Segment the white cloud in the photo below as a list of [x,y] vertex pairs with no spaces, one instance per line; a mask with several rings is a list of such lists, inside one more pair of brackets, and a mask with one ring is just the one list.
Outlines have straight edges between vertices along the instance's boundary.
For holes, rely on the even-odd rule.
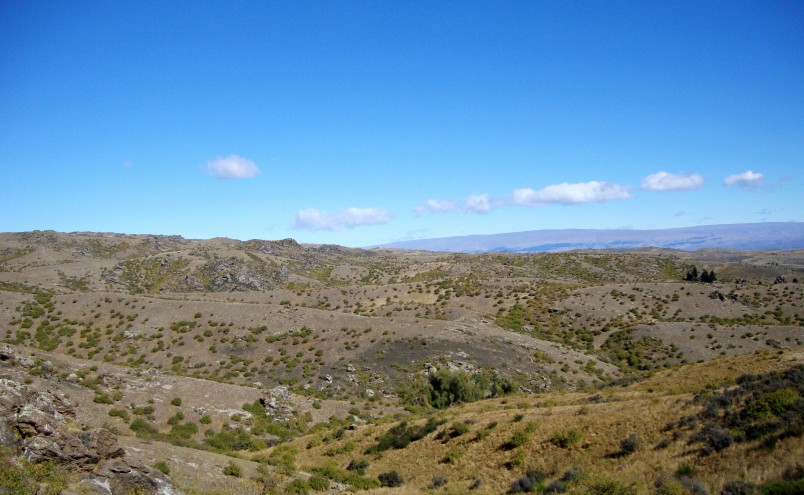
[[462,212],[460,213],[485,213],[495,208],[500,206],[500,201],[494,200],[487,194],[480,194],[478,195],[470,195],[460,201],[428,199],[422,204],[414,208],[414,212],[418,215],[429,213]]
[[738,174],[731,175],[725,178],[723,182],[726,186],[736,185],[743,189],[743,190],[752,191],[762,188],[764,183],[764,175],[760,173],[755,173],[749,169],[748,171]]
[[700,188],[703,184],[704,180],[702,176],[696,173],[690,173],[672,174],[664,171],[660,171],[644,178],[641,183],[641,188],[646,190],[661,191],[680,191],[696,189]]
[[522,206],[535,206],[554,203],[569,205],[593,202],[603,202],[613,200],[628,199],[632,197],[629,187],[597,181],[590,181],[582,183],[564,183],[547,186],[537,191],[530,188],[515,189],[512,194],[511,200],[514,204]]
[[418,216],[426,213],[435,213],[448,212],[454,210],[455,206],[453,201],[447,200],[428,199],[423,204],[416,207],[414,211]]
[[325,213],[313,208],[298,210],[295,216],[292,228],[300,230],[309,230],[313,231],[322,230],[338,231],[344,228],[353,228],[368,225],[378,225],[387,223],[393,219],[393,215],[383,209],[377,208],[357,208],[351,207],[331,214]]
[[251,161],[245,158],[240,157],[236,155],[230,155],[230,156],[218,158],[207,163],[207,171],[218,178],[229,179],[237,179],[250,178],[256,176],[260,171],[258,167]]
[[461,211],[472,213],[485,213],[491,210],[492,206],[488,194],[484,194],[480,195],[471,195],[465,198],[461,207]]

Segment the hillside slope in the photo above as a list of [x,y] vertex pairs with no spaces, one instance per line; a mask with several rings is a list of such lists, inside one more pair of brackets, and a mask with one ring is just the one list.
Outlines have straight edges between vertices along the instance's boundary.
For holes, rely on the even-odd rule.
[[[750,372],[752,361],[739,356],[771,356],[804,346],[803,251],[704,251],[691,253],[669,250],[461,254],[301,245],[292,240],[188,240],[179,237],[89,233],[26,232],[0,235],[0,341],[23,360],[7,358],[1,370],[10,381],[67,395],[88,427],[110,429],[137,455],[168,470],[181,491],[192,493],[262,493],[267,485],[308,482],[296,470],[317,467],[319,474],[367,488],[379,483],[377,476],[397,463],[419,467],[399,490],[421,490],[441,473],[402,456],[408,449],[392,449],[372,454],[365,479],[340,472],[385,429],[405,418],[421,427],[425,415],[450,419],[438,431],[485,409],[491,416],[470,419],[469,432],[483,436],[476,442],[432,441],[437,431],[399,430],[423,438],[422,462],[442,469],[456,491],[468,489],[470,470],[483,474],[485,493],[500,493],[528,463],[518,458],[500,474],[492,474],[514,454],[529,456],[558,453],[546,443],[529,454],[488,444],[514,432],[507,408],[546,425],[553,407],[532,407],[537,403],[599,406],[585,400],[663,372],[735,358],[729,376]],[[648,395],[618,411],[624,424],[639,424],[625,415],[647,403],[647,413],[676,415],[685,406]],[[606,437],[590,445],[596,455],[622,439]],[[717,274],[713,283],[684,279],[694,271]],[[656,469],[622,480],[647,486]],[[227,463],[235,457],[252,459],[240,464],[240,478]],[[490,433],[480,433],[479,422],[499,422]],[[325,460],[335,460],[339,470],[324,470]],[[540,428],[526,433],[535,440],[546,431]],[[555,478],[561,466],[542,466]],[[471,462],[465,475],[454,461]],[[591,430],[581,429],[585,443],[594,437]],[[599,473],[591,460],[584,471]],[[618,426],[599,424],[620,435]],[[616,408],[604,400],[599,408]],[[192,466],[205,466],[200,476]]]

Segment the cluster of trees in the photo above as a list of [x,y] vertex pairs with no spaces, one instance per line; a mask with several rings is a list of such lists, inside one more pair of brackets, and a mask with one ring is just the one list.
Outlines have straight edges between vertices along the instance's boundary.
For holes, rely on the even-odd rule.
[[490,377],[483,373],[471,373],[461,370],[453,371],[446,367],[427,374],[418,374],[406,385],[399,390],[400,395],[407,404],[444,409],[454,404],[472,402],[487,397],[495,397],[509,394],[517,391],[518,385],[507,377],[496,375]]
[[698,281],[706,283],[711,283],[717,280],[716,275],[714,270],[708,271],[704,269],[699,275],[696,265],[694,266],[689,270],[688,270],[685,276],[685,281]]

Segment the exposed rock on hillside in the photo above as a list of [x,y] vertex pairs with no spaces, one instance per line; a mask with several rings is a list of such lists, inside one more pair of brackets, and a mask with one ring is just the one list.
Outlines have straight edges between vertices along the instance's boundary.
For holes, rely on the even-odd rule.
[[40,393],[29,387],[11,380],[0,379],[0,445],[13,448],[16,455],[29,462],[36,463],[49,461],[66,467],[69,472],[75,476],[73,480],[81,493],[90,493],[114,495],[132,493],[160,495],[172,495],[178,493],[168,477],[127,456],[112,433],[105,429],[95,429],[83,431],[75,424],[76,410],[63,398],[49,392]]

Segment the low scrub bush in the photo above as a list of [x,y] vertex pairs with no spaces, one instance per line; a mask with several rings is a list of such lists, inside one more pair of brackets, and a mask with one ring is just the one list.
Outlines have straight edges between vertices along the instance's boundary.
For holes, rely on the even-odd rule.
[[419,440],[423,438],[434,431],[446,421],[433,418],[430,418],[425,425],[418,427],[411,425],[404,421],[394,426],[379,438],[378,444],[368,448],[365,454],[376,454],[385,450],[398,449],[402,449],[408,446],[411,442]]
[[158,430],[146,420],[141,418],[137,418],[128,426],[133,432],[134,430],[136,436],[142,438],[152,438],[158,434]]
[[709,492],[706,488],[700,481],[686,477],[671,477],[661,476],[656,482],[656,495],[709,495]]
[[395,471],[389,471],[391,472],[382,473],[378,476],[381,486],[386,487],[397,487],[401,486],[404,482],[403,478]]
[[546,489],[544,482],[547,476],[543,471],[536,470],[528,472],[523,476],[513,482],[508,493],[543,493]]
[[369,465],[368,461],[364,459],[359,460],[351,460],[347,468],[348,471],[352,471],[356,472],[360,475],[364,475],[366,469]]
[[302,479],[296,478],[286,485],[284,493],[288,494],[301,495],[308,495],[310,492],[310,486],[308,481]]
[[562,448],[568,448],[581,442],[583,435],[581,431],[577,429],[571,429],[569,430],[561,430],[554,433],[551,440],[554,444]]
[[366,490],[369,489],[379,488],[381,484],[379,480],[375,478],[371,478],[360,475],[357,469],[350,471],[344,470],[338,467],[334,463],[330,462],[322,466],[313,468],[312,472],[317,475],[321,476],[336,482],[350,485],[356,489]]
[[503,445],[503,449],[507,450],[511,450],[522,446],[526,444],[530,441],[531,435],[527,430],[518,430],[512,435],[511,439],[507,443]]
[[308,481],[310,488],[315,491],[324,491],[329,489],[330,483],[328,479],[322,476],[318,475],[313,475]]
[[466,449],[462,446],[458,445],[450,449],[445,456],[444,462],[454,464],[455,462],[466,454]]
[[639,448],[639,443],[638,438],[636,434],[631,434],[620,442],[620,450],[618,454],[621,456],[627,456],[632,454],[636,452]]
[[429,489],[437,489],[447,484],[448,483],[448,479],[443,476],[437,475],[432,478],[431,482],[428,486]]
[[234,477],[240,477],[242,474],[242,470],[239,465],[238,465],[232,461],[228,461],[230,462],[223,468],[223,474]]
[[127,422],[130,418],[129,414],[126,410],[122,409],[113,409],[108,412],[109,416],[113,417],[117,417]]

